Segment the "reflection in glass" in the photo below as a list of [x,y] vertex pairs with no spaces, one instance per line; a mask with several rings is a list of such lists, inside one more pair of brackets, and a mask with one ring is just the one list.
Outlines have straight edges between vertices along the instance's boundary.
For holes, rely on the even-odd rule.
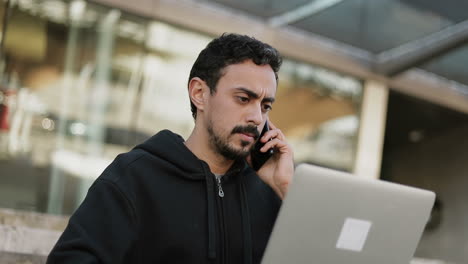
[[306,162],[348,171],[353,169],[359,120],[359,113],[362,91],[362,83],[354,78],[342,75],[326,69],[295,61],[285,60],[280,76],[280,82],[276,101],[271,115],[272,119],[282,130],[286,135],[295,152],[295,163]]
[[[4,207],[62,214],[71,214],[84,197],[89,186],[118,154],[127,151],[159,130],[168,128],[186,138],[194,126],[187,91],[187,76],[196,57],[209,41],[210,37],[156,21],[149,20],[83,1],[36,1],[16,1],[12,8],[5,37],[5,58],[0,63],[0,207]],[[285,132],[296,151],[296,162],[310,162],[345,170],[352,170],[362,86],[359,81],[322,68],[286,59],[281,72],[277,99],[271,114],[271,120]]]
[[118,154],[127,151],[160,129],[169,128],[186,137],[193,125],[186,88],[186,79],[195,55],[210,41],[207,37],[158,22],[140,18],[114,10],[82,1],[19,1],[12,5],[8,29],[4,35],[6,59],[1,61],[0,120],[0,207],[5,207],[63,214],[70,214],[82,200],[91,183]]

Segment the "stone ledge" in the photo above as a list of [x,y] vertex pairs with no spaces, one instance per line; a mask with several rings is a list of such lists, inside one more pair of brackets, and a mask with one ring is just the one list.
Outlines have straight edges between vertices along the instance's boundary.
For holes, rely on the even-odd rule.
[[45,264],[47,258],[44,256],[39,256],[28,254],[24,254],[12,252],[8,252],[0,251],[0,263],[5,264]]
[[0,208],[0,225],[17,226],[23,226],[33,228],[52,230],[63,232],[68,222],[69,217],[65,216],[60,216],[40,213],[24,211],[10,209]]
[[443,261],[443,260],[430,259],[418,258],[413,258],[413,260],[409,263],[412,264],[455,264],[455,263]]
[[0,251],[20,253],[25,254],[29,254],[47,256],[57,241],[61,234],[61,231],[56,231],[33,228],[17,226],[0,225]]
[[[68,223],[69,217],[45,214],[40,213],[0,208],[0,263],[27,263],[31,264],[40,263],[44,263],[47,255],[48,255]],[[16,259],[15,262],[10,262]]]

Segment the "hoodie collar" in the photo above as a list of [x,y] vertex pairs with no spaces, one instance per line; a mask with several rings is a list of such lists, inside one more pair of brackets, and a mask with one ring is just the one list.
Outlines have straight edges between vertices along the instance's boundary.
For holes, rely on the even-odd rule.
[[[184,143],[185,141],[181,136],[168,130],[162,130],[141,144],[135,147],[135,149],[141,149],[150,153],[158,158],[166,161],[174,166],[176,170],[180,170],[179,175],[183,177],[195,180],[204,180],[207,172],[206,168],[210,168],[205,161],[201,160],[192,152],[188,148]],[[236,160],[224,176],[226,180],[238,174],[248,166],[246,161],[244,159]]]

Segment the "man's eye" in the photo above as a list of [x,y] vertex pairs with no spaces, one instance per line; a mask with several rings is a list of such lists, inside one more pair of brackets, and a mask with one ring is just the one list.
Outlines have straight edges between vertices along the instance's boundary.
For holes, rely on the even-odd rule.
[[240,102],[245,103],[249,101],[249,99],[250,98],[246,97],[239,96],[237,97]]
[[272,106],[268,104],[265,104],[263,107],[264,111],[266,111],[267,112],[272,110]]

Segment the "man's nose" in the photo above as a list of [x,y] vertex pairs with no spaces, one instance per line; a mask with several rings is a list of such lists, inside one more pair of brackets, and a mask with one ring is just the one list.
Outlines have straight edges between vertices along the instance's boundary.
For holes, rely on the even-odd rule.
[[256,104],[251,107],[248,117],[248,123],[252,123],[256,126],[257,126],[261,125],[263,121],[263,117],[262,106]]

